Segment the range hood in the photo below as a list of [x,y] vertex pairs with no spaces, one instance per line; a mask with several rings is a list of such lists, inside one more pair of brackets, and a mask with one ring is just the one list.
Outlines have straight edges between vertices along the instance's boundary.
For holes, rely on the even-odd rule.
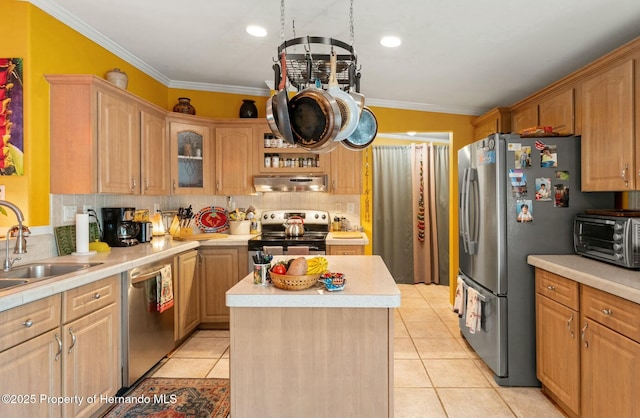
[[254,176],[254,185],[256,192],[327,192],[328,175],[311,175],[307,176],[301,175],[292,175],[290,176]]

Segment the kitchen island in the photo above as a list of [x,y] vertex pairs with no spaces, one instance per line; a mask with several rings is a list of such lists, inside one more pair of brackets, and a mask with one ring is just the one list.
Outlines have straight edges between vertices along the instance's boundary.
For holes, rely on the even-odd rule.
[[345,273],[346,285],[344,291],[330,292],[319,286],[299,291],[282,290],[271,286],[254,285],[252,274],[248,275],[226,293],[226,302],[231,311],[230,334],[231,417],[269,417],[298,416],[335,417],[339,416],[360,417],[393,416],[393,332],[394,308],[400,307],[400,291],[380,256],[326,256],[330,271]]

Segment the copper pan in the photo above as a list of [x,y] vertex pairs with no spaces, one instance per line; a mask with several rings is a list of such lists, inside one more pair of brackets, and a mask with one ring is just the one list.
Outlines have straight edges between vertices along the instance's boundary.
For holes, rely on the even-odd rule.
[[339,132],[341,127],[341,115],[339,106],[335,98],[323,90],[318,88],[307,88],[296,94],[289,102],[289,108],[290,122],[295,144],[307,150],[311,150],[320,147],[328,141],[333,141]]

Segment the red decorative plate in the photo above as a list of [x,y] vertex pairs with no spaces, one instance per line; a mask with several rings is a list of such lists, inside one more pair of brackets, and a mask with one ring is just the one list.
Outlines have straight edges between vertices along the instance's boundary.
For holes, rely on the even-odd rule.
[[213,233],[224,232],[229,229],[228,216],[225,209],[220,207],[210,206],[212,207],[205,207],[198,212],[195,217],[196,224],[204,233]]

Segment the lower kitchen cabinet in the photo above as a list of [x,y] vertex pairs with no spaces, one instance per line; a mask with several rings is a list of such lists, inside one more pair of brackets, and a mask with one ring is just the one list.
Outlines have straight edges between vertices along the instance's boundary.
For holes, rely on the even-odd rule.
[[0,410],[3,417],[59,417],[61,413],[60,404],[41,399],[40,394],[56,397],[61,395],[61,352],[62,348],[59,328],[56,328],[7,350],[0,353],[0,393],[4,396],[10,396],[9,403],[3,400]]
[[63,417],[88,417],[109,406],[105,402],[86,403],[87,396],[114,396],[121,386],[121,330],[120,299],[120,276],[116,275],[65,292],[62,299],[63,311],[62,339],[62,396],[79,396],[86,401],[80,404],[74,402],[63,404]]
[[61,295],[57,294],[0,313],[0,394],[10,397],[8,403],[3,400],[0,410],[2,416],[57,417],[61,415],[61,405],[50,402],[42,401],[38,395],[43,394],[55,397],[61,395],[62,351],[62,343],[60,326],[61,310]]
[[609,416],[613,417],[640,416],[640,389],[638,381],[640,374],[640,305],[584,285],[581,288],[581,362],[582,374],[581,383],[583,416]]
[[177,299],[175,312],[176,314],[176,325],[175,338],[177,342],[185,337],[200,324],[200,297],[197,276],[198,250],[194,250],[180,254],[175,257],[175,278]]
[[62,390],[63,396],[79,396],[83,403],[71,402],[62,404],[64,417],[90,417],[108,403],[103,402],[87,403],[86,398],[94,396],[114,396],[121,386],[120,367],[120,313],[117,305],[113,303],[105,307],[63,326],[62,333],[64,338],[63,345],[62,379],[63,383]]
[[572,415],[578,415],[580,404],[580,348],[578,323],[579,319],[578,308],[578,283],[543,270],[536,269],[536,344],[537,376],[543,386],[543,391]]
[[640,373],[640,305],[630,301],[540,269],[536,269],[536,313],[537,363],[538,377],[542,383],[544,392],[555,401],[570,416],[613,416],[617,417],[640,416],[640,405],[638,377]]
[[211,248],[200,247],[200,261],[199,268],[201,303],[201,323],[218,328],[228,328],[230,315],[229,309],[226,305],[226,292],[248,274],[248,250],[246,246],[226,247]]
[[327,248],[327,255],[364,255],[364,246],[360,245],[328,245]]

